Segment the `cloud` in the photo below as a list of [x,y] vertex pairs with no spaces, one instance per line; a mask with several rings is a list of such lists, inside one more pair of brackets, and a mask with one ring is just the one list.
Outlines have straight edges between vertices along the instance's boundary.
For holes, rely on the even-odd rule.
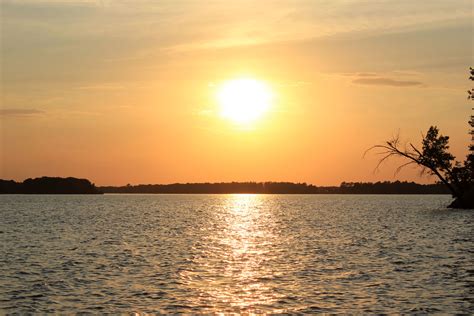
[[406,80],[401,80],[379,77],[377,78],[358,78],[353,80],[352,82],[356,84],[369,85],[391,86],[394,87],[404,87],[421,86],[422,82],[418,81]]
[[110,84],[99,84],[97,85],[81,86],[76,89],[83,90],[119,90],[124,89],[124,86],[122,85]]
[[7,108],[5,109],[0,109],[0,117],[27,117],[39,115],[44,113],[45,112],[37,109],[25,109],[11,108]]
[[[114,0],[3,0],[4,18],[16,17],[18,23],[38,28],[47,34],[60,35],[67,35],[66,40],[78,36],[83,44],[83,38],[102,37],[106,40],[118,37],[129,42],[121,44],[120,49],[132,50],[135,39],[145,39],[149,46],[154,42],[156,47],[180,50],[229,47],[297,40],[306,40],[339,34],[391,32],[408,28],[417,28],[429,24],[439,25],[451,21],[465,20],[470,25],[472,10],[471,0],[431,1],[428,5],[424,2],[408,0],[376,1],[341,0],[319,1],[316,6],[314,0],[287,1],[274,1],[271,11],[267,9],[268,5],[265,1],[257,2],[252,0],[230,1],[210,1],[204,5],[199,1]],[[18,25],[13,25],[12,30],[18,29]],[[169,27],[177,24],[177,28]]]
[[378,75],[374,73],[373,73],[358,73],[357,76],[362,77],[374,77]]

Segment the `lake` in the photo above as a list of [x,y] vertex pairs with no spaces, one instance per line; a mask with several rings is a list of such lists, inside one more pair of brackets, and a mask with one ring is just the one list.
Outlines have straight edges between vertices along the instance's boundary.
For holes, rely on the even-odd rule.
[[117,195],[90,196],[27,195],[0,195],[0,238],[2,249],[0,260],[0,312],[7,313],[58,313],[75,312],[98,313],[195,313],[199,312],[296,313],[471,313],[474,307],[474,210],[446,210],[451,197],[443,195]]

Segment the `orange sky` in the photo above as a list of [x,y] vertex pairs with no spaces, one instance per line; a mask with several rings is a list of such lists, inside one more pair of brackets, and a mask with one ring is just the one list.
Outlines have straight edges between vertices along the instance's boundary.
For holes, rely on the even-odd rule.
[[[377,156],[362,157],[366,149],[389,138],[399,131],[404,139],[419,143],[421,133],[434,123],[451,138],[451,149],[462,160],[469,142],[468,123],[471,106],[467,100],[468,70],[472,64],[472,1],[462,1],[277,1],[159,1],[1,0],[1,38],[0,178],[20,180],[44,175],[84,177],[100,185],[114,185],[146,183],[245,181],[283,181],[306,182],[318,185],[337,185],[343,181],[410,180],[429,183],[431,178],[420,178],[416,169],[408,169],[395,176],[397,161],[384,165],[379,173],[373,173]],[[275,94],[269,112],[244,128],[220,117],[216,97],[217,89],[223,82],[243,76],[263,80]]]

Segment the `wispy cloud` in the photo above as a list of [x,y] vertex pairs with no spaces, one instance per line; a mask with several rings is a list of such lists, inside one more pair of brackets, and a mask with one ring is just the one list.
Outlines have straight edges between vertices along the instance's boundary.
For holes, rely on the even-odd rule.
[[406,87],[421,86],[422,82],[418,81],[406,80],[402,80],[387,78],[379,77],[377,78],[358,78],[353,80],[352,82],[356,84],[369,85],[389,86],[396,87]]
[[0,117],[27,117],[39,115],[44,113],[45,112],[37,109],[27,109],[11,108],[7,108],[5,109],[0,109]]
[[76,89],[83,90],[119,90],[124,89],[124,87],[123,85],[111,84],[99,84],[97,85],[81,86]]
[[357,75],[360,77],[374,77],[378,75],[374,73],[373,73],[358,73]]
[[[203,5],[198,1],[108,0],[3,0],[4,17],[17,17],[19,23],[29,24],[36,22],[35,27],[47,25],[47,31],[56,34],[64,34],[83,38],[85,34],[97,36],[97,28],[105,38],[121,37],[133,42],[128,36],[149,39],[155,42],[159,39],[159,48],[178,49],[215,48],[252,45],[292,40],[305,40],[320,37],[357,32],[377,33],[387,31],[391,32],[408,28],[416,28],[422,25],[464,19],[470,21],[472,13],[471,0],[431,1],[428,5],[423,2],[408,0],[384,1],[377,2],[371,1],[342,0],[324,1],[303,0],[299,1],[272,1],[270,11],[266,2],[256,3],[252,0],[230,1],[212,1]],[[128,50],[134,47],[122,46]]]

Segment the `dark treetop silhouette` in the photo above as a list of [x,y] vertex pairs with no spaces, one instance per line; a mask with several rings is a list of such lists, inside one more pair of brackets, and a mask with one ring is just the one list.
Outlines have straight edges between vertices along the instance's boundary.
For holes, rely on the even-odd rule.
[[88,179],[79,179],[70,177],[66,178],[52,177],[40,177],[42,178],[28,179],[21,183],[10,180],[11,181],[4,180],[0,180],[0,193],[7,194],[102,194]]
[[[382,151],[378,152],[384,156],[379,162],[376,169],[386,160],[393,156],[397,156],[405,158],[409,161],[397,168],[397,172],[404,167],[408,165],[415,164],[421,167],[421,173],[427,172],[437,177],[449,190],[452,195],[455,199],[449,207],[456,208],[474,208],[474,143],[469,144],[469,153],[463,163],[456,161],[454,156],[448,151],[449,147],[449,137],[441,135],[437,126],[431,126],[425,136],[423,137],[421,150],[411,143],[402,145],[398,135],[384,144],[374,146],[368,150],[377,149]],[[469,123],[471,127],[470,133],[474,139],[474,120],[472,114]],[[474,88],[468,91],[468,99],[474,100]],[[470,67],[470,80],[474,80],[474,69]]]

